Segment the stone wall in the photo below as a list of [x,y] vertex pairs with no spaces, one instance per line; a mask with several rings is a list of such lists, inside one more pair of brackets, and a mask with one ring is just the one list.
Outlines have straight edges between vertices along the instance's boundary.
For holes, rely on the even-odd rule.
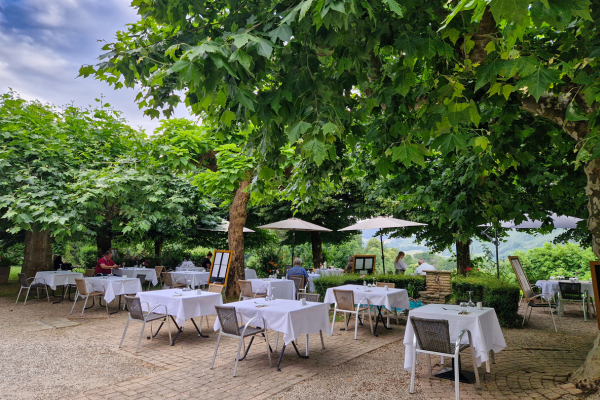
[[421,297],[420,299],[424,304],[437,303],[445,303],[445,298],[452,293],[451,288],[451,271],[426,271],[426,291],[419,292]]

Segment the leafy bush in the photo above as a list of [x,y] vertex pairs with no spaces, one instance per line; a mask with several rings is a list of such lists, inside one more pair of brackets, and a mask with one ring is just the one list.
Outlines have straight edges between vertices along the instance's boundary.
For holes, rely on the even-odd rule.
[[271,275],[273,270],[279,270],[279,274],[284,272],[284,266],[281,262],[281,257],[278,250],[272,246],[264,246],[264,247],[257,249],[255,255],[250,260],[247,266],[248,268],[255,269],[258,277],[265,277]]
[[10,268],[11,266],[20,265],[21,263],[19,259],[8,253],[0,253],[0,268]]
[[590,276],[589,262],[597,259],[590,248],[583,248],[576,244],[570,243],[562,245],[553,245],[549,243],[545,243],[542,247],[531,249],[524,252],[520,251],[516,251],[514,255],[518,256],[524,269],[526,275],[530,281],[534,282],[541,279],[547,279],[553,275],[560,275],[568,277],[572,277],[576,276],[583,279],[588,279]]
[[490,275],[477,275],[468,277],[456,276],[452,278],[452,291],[453,299],[469,299],[467,291],[473,291],[472,298],[474,302],[485,301],[488,303],[488,307],[493,307],[502,326],[513,327],[520,326],[520,317],[518,313],[518,304],[520,296],[520,286],[502,279],[498,279]]
[[98,260],[98,255],[97,246],[84,246],[80,248],[79,255],[79,264],[87,269],[95,268]]
[[412,297],[418,297],[418,291],[425,291],[425,278],[422,276],[400,275],[368,275],[362,278],[360,274],[346,274],[348,275],[320,277],[319,279],[314,280],[315,292],[321,294],[321,299],[323,299],[328,288],[349,284],[353,284],[362,285],[363,281],[372,282],[372,278],[375,277],[377,282],[386,282],[395,284],[395,288],[406,289],[413,292]]

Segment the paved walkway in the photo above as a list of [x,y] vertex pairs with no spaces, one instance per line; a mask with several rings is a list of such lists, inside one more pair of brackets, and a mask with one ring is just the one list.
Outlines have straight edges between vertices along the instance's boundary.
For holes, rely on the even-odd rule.
[[[199,338],[190,321],[174,346],[168,346],[168,337],[164,328],[153,341],[143,339],[139,354],[134,354],[141,325],[132,323],[122,350],[117,348],[126,320],[126,312],[108,317],[105,310],[97,307],[86,312],[83,318],[68,315],[72,303],[50,304],[45,300],[14,304],[14,297],[0,298],[0,325],[4,336],[0,344],[0,373],[6,378],[0,381],[0,399],[51,399],[68,398],[91,399],[154,399],[158,398],[247,399],[326,399],[347,395],[357,399],[413,399],[454,398],[453,382],[428,378],[422,361],[417,373],[416,394],[407,393],[411,375],[402,368],[404,356],[404,325],[396,326],[377,337],[371,336],[367,327],[359,327],[358,341],[353,340],[353,332],[336,331],[333,337],[325,336],[325,350],[321,349],[318,334],[310,337],[310,360],[297,358],[292,349],[285,350],[281,372],[269,367],[264,342],[256,341],[247,359],[239,363],[237,378],[232,378],[237,341],[233,339],[222,339],[214,370],[209,370],[217,335],[204,323],[202,329],[211,337]],[[582,363],[598,332],[595,321],[584,323],[581,314],[573,310],[563,320],[558,333],[551,329],[550,316],[536,311],[526,329],[506,329],[504,333],[508,348],[498,354],[491,374],[486,374],[483,366],[479,369],[484,387],[478,391],[473,385],[461,384],[461,398],[536,399],[573,399],[585,396],[566,381],[569,374]],[[471,370],[470,357],[464,357],[464,368]],[[299,348],[303,353],[305,340],[300,337]],[[274,332],[270,342],[274,345]]]

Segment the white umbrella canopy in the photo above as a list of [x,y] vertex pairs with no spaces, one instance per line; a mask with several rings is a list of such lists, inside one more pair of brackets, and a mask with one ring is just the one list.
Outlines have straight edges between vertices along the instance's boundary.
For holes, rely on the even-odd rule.
[[[557,229],[573,229],[577,227],[577,223],[583,219],[569,216],[559,216],[555,213],[551,213],[550,218],[552,219],[553,227]],[[508,229],[536,229],[542,227],[543,221],[539,220],[531,220],[528,216],[528,214],[524,214],[528,219],[519,224],[515,224],[514,220],[510,221],[500,221],[500,227]],[[478,225],[482,227],[493,226],[490,222],[490,224]]]
[[[200,229],[203,230],[211,231],[224,232],[228,232],[229,226],[229,221],[223,220],[214,228],[210,229]],[[254,230],[244,227],[243,230],[244,233],[251,233],[255,232]]]
[[290,218],[285,220],[284,220],[273,223],[260,226],[257,228],[266,229],[282,230],[305,231],[318,231],[331,232],[331,230],[309,222],[296,218]]
[[362,221],[358,223],[338,230],[340,231],[359,230],[374,229],[399,228],[414,226],[425,226],[428,224],[409,221],[389,217],[380,216],[367,220]]

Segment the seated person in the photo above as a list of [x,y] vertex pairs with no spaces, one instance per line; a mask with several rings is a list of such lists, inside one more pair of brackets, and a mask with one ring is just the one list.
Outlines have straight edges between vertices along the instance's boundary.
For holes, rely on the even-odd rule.
[[111,274],[114,270],[119,268],[112,259],[113,255],[111,251],[106,251],[103,255],[103,257],[98,260],[97,265],[95,271],[96,274],[101,274],[104,276]]
[[56,270],[62,269],[63,270],[72,270],[72,265],[69,263],[64,263],[61,256],[59,255],[55,255],[53,259],[53,269]]
[[294,266],[288,270],[287,276],[286,274],[287,279],[290,279],[290,276],[304,276],[305,278],[305,283],[308,282],[309,278],[308,274],[305,268],[301,267],[302,260],[300,258],[296,257],[294,260]]
[[202,268],[205,268],[206,271],[210,271],[211,265],[212,252],[209,251],[204,259],[202,260],[201,265]]
[[424,259],[419,259],[418,262],[419,265],[415,271],[414,275],[421,275],[425,276],[426,274],[425,270],[426,271],[436,271],[436,268],[432,265],[426,263]]

